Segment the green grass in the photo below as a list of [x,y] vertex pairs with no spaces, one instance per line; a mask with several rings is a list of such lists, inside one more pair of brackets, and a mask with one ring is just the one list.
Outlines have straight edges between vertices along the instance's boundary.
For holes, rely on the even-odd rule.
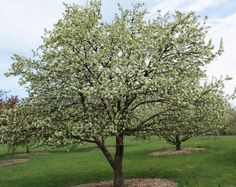
[[[124,172],[125,178],[164,178],[177,181],[179,187],[236,187],[236,136],[227,136],[223,137],[203,137],[195,138],[183,144],[184,147],[206,147],[209,149],[205,152],[199,152],[187,155],[177,155],[156,157],[148,156],[147,154],[154,151],[171,148],[171,147],[163,141],[158,140],[144,141],[137,141],[126,138],[125,145]],[[54,151],[43,157],[32,157],[26,163],[10,166],[0,167],[0,187],[64,187],[72,185],[112,179],[113,174],[111,169],[106,160],[100,151],[94,148],[94,145],[88,144],[77,147],[77,150],[72,152]],[[0,146],[0,159],[6,159],[10,156],[6,154],[7,149],[6,146]],[[107,143],[112,144],[112,139]]]

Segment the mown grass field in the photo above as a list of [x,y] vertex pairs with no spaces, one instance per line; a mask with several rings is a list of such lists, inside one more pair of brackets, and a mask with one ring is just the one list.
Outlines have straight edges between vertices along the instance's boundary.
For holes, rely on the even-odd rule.
[[[173,155],[157,157],[147,156],[148,153],[159,150],[173,147],[162,141],[156,139],[149,141],[139,141],[126,139],[125,143],[124,174],[126,178],[164,178],[177,181],[179,187],[236,187],[236,136],[226,136],[224,137],[201,137],[195,138],[183,144],[184,147],[204,147],[209,148],[204,152],[199,152],[191,154],[179,155]],[[39,157],[35,156],[30,158],[26,163],[16,165],[0,167],[0,187],[64,187],[78,184],[87,183],[112,179],[113,174],[111,169],[101,152],[91,144],[87,144],[78,147],[75,151],[69,152],[59,150],[55,150],[47,155]],[[7,147],[2,145],[0,148],[0,160],[8,159],[7,151]],[[112,146],[112,139],[108,143]],[[111,147],[110,150],[115,149]]]

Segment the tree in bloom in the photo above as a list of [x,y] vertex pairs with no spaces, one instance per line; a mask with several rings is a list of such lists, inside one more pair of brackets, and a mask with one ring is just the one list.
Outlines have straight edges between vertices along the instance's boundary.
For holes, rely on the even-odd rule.
[[5,109],[2,111],[0,125],[0,131],[1,143],[10,145],[9,146],[9,151],[12,153],[16,152],[15,151],[17,146],[22,146],[26,148],[26,153],[30,153],[30,147],[35,145],[36,143],[35,141],[39,139],[38,134],[39,129],[36,127],[32,125],[32,111],[30,111],[34,108],[31,106],[30,107],[24,102],[22,101],[17,103],[17,105],[13,108]]
[[[89,1],[86,6],[66,5],[66,10],[63,17],[54,26],[53,30],[46,32],[43,38],[43,43],[35,53],[33,59],[18,55],[13,58],[15,62],[7,75],[15,75],[20,76],[20,83],[27,86],[29,97],[28,104],[32,106],[34,114],[31,125],[40,129],[38,138],[42,141],[54,144],[63,144],[85,142],[95,143],[103,153],[114,172],[114,187],[123,187],[124,183],[122,164],[124,153],[124,137],[134,135],[139,132],[149,133],[158,128],[160,122],[169,115],[179,111],[179,106],[187,87],[186,82],[195,81],[206,75],[202,68],[209,63],[222,51],[214,51],[211,41],[206,40],[207,27],[205,21],[199,21],[199,17],[192,13],[178,13],[162,15],[158,13],[155,19],[149,20],[143,19],[147,13],[140,4],[135,5],[133,9],[127,10],[120,7],[112,22],[108,23],[102,20],[100,1]],[[115,155],[108,150],[105,141],[107,137],[115,137]]]
[[[17,138],[14,138],[16,134],[15,134],[13,130],[16,127],[12,128],[14,124],[6,122],[8,119],[7,114],[11,113],[9,112],[15,109],[19,103],[19,100],[17,96],[13,96],[9,97],[6,96],[7,92],[2,90],[0,92],[0,143],[7,144],[8,144],[9,150],[10,152],[14,152],[15,149]],[[6,133],[6,131],[8,131],[11,133]]]
[[[175,145],[177,151],[181,149],[181,143],[188,140],[194,136],[203,135],[217,134],[223,127],[222,122],[225,116],[225,110],[226,112],[228,98],[223,95],[222,88],[222,80],[214,83],[202,86],[195,86],[190,89],[187,93],[186,97],[181,99],[183,100],[180,107],[178,111],[170,115],[170,117],[165,120],[161,122],[156,130],[156,134],[165,139],[169,143]],[[187,100],[187,105],[185,104]]]

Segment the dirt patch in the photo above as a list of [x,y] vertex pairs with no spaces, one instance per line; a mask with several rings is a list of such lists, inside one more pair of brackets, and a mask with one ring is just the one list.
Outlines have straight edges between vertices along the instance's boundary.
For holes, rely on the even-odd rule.
[[[174,182],[169,180],[163,179],[128,179],[130,180],[125,180],[125,187],[175,187],[178,185]],[[102,182],[96,183],[85,184],[74,186],[72,187],[113,187],[113,182],[111,181],[106,181]]]
[[48,153],[44,152],[32,152],[30,153],[18,153],[13,155],[13,158],[29,158],[35,156],[39,156],[39,157],[48,155]]
[[23,163],[27,161],[27,159],[13,159],[9,160],[0,160],[0,167],[5,166],[18,164]]
[[206,148],[184,148],[180,150],[163,150],[151,153],[148,155],[155,156],[169,155],[182,154],[190,154],[196,152],[202,151],[206,151]]

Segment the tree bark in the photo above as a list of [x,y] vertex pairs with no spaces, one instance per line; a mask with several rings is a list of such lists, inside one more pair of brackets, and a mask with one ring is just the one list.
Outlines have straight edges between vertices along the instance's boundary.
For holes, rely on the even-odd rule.
[[176,150],[181,150],[181,141],[178,134],[177,136],[176,134],[175,141]]
[[114,159],[106,147],[105,142],[100,140],[97,138],[95,138],[95,141],[97,145],[101,150],[105,156],[113,170],[114,174],[114,181],[113,186],[116,187],[124,187],[124,180],[122,168],[122,164],[124,151],[123,135],[119,135],[117,136],[116,137],[116,148],[115,155]]
[[96,143],[97,145],[105,156],[107,160],[114,171],[114,161],[111,154],[110,153],[106,147],[104,143],[104,142],[101,141],[97,138],[95,138]]
[[30,146],[26,145],[26,153],[29,153],[30,152],[29,147]]
[[122,164],[124,151],[123,136],[124,135],[120,135],[116,137],[116,150],[114,162],[114,169],[113,167],[114,173],[114,182],[113,186],[116,187],[124,187],[124,180],[122,168]]

